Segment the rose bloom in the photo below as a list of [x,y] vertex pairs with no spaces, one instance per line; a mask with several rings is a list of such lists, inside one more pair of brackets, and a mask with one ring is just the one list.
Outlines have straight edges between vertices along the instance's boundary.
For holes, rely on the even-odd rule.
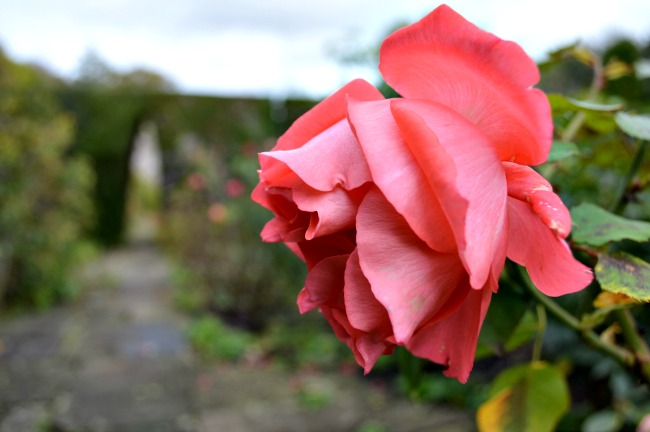
[[245,189],[245,184],[240,180],[233,178],[227,181],[225,185],[225,191],[227,196],[231,198],[236,198],[240,196],[244,193]]
[[395,32],[384,41],[380,51],[380,70],[386,82],[403,97],[386,100],[374,87],[361,79],[351,82],[298,119],[269,152],[260,153],[260,181],[251,197],[276,215],[261,232],[264,241],[283,242],[306,263],[309,273],[297,302],[302,313],[319,308],[338,337],[349,346],[367,374],[382,354],[390,354],[397,344],[406,347],[412,354],[446,366],[445,374],[466,383],[472,368],[478,335],[506,258],[525,266],[535,286],[550,297],[578,291],[592,282],[592,271],[574,259],[564,239],[571,231],[571,216],[548,182],[528,166],[545,162],[552,142],[552,123],[547,96],[533,87],[539,80],[538,68],[519,46],[477,28],[444,4],[420,21]]
[[191,189],[196,191],[204,189],[206,185],[205,177],[201,173],[197,172],[194,172],[188,176],[187,181],[188,184]]

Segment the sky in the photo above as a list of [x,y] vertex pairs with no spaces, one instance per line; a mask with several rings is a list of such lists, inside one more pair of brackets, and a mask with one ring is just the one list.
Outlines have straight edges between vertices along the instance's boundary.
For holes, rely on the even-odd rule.
[[[292,96],[324,97],[351,79],[358,77],[377,82],[376,64],[364,66],[343,64],[334,53],[378,48],[382,40],[397,24],[417,21],[442,2],[429,0],[281,0],[78,0],[0,0],[0,46],[15,61],[37,63],[66,78],[74,78],[83,56],[91,51],[121,73],[140,66],[155,71],[170,79],[181,92],[231,96],[251,96],[280,98]],[[650,40],[650,0],[447,0],[447,4],[478,26],[502,38],[518,42],[535,60],[541,60],[551,50],[577,41],[596,45],[608,36],[625,35],[644,42]]]

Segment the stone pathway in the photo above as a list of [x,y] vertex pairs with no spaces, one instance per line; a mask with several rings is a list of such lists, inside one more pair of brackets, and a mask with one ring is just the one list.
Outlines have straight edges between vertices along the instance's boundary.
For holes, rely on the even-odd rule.
[[345,431],[356,432],[472,431],[473,420],[463,413],[410,403],[362,380],[344,375],[281,371],[232,365],[202,366],[195,358],[185,336],[186,320],[171,307],[169,267],[158,249],[150,243],[140,242],[106,254],[85,269],[84,279],[90,288],[84,298],[74,305],[0,322],[0,432],[293,432]]

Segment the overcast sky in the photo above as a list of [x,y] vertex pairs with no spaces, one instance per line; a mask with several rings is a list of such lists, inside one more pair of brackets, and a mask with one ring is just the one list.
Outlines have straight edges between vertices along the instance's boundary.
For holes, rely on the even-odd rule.
[[[181,91],[225,95],[249,95],[281,97],[291,95],[325,96],[356,76],[372,80],[376,78],[371,68],[362,69],[341,65],[332,54],[332,47],[378,47],[381,38],[397,23],[415,21],[439,5],[439,1],[411,0],[331,0],[320,2],[307,0],[31,0],[0,0],[0,46],[15,60],[36,62],[63,76],[73,77],[83,55],[91,50],[121,72],[139,66],[155,70],[173,81]],[[447,0],[448,4],[472,22],[502,38],[516,41],[538,61],[550,50],[577,40],[595,44],[608,35],[624,34],[642,40],[650,40],[650,0]]]

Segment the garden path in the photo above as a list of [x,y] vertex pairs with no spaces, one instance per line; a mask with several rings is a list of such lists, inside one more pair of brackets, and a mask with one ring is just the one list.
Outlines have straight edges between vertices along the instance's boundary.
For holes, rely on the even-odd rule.
[[358,378],[336,374],[297,372],[293,373],[241,365],[203,365],[196,359],[185,336],[186,319],[174,310],[170,301],[170,279],[169,266],[159,249],[151,242],[142,240],[105,254],[84,269],[83,278],[88,289],[80,302],[41,313],[0,321],[0,432],[224,432],[410,431],[473,431],[472,420],[463,413],[414,404],[390,396],[388,392]]

